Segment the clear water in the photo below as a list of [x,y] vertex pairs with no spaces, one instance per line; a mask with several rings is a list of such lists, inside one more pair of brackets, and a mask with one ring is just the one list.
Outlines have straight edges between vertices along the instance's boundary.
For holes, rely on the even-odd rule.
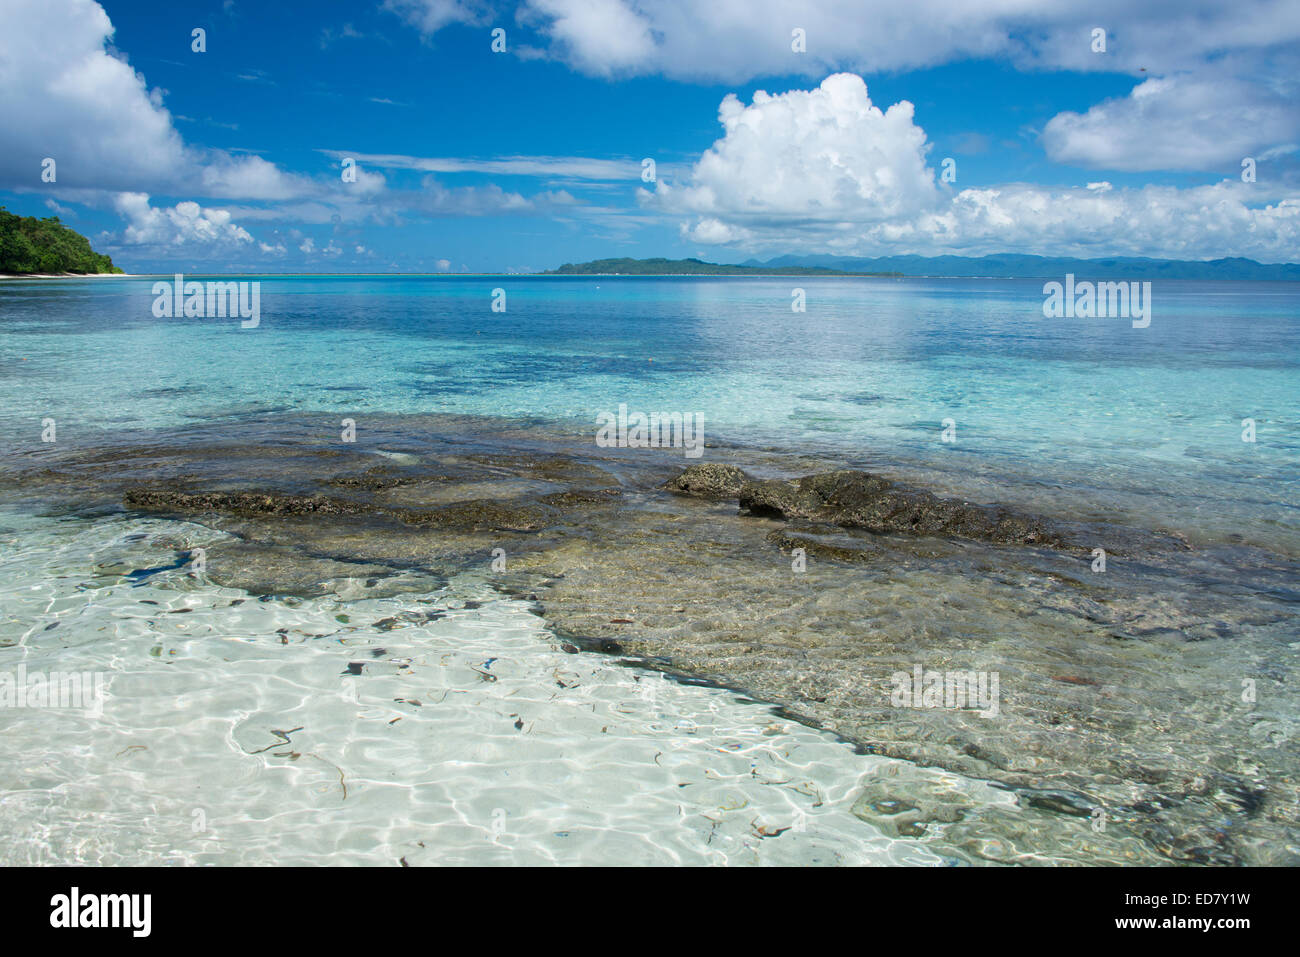
[[[1127,319],[1044,319],[1041,280],[827,280],[263,277],[260,327],[246,330],[230,319],[154,319],[151,278],[0,284],[0,424],[13,448],[38,447],[42,418],[55,418],[62,441],[94,443],[104,434],[277,410],[320,411],[356,418],[370,412],[450,412],[561,422],[594,434],[596,415],[619,407],[700,413],[710,442],[728,439],[783,448],[830,447],[893,464],[937,471],[957,490],[980,474],[992,476],[1005,501],[1023,488],[1069,488],[1068,505],[1194,516],[1190,529],[1244,529],[1295,545],[1300,466],[1300,292],[1293,283],[1155,282],[1151,327],[1135,330]],[[806,290],[807,312],[791,311],[791,289]],[[1244,418],[1256,420],[1256,442],[1241,441]],[[955,420],[956,442],[940,441],[944,419]],[[507,291],[505,313],[490,309],[496,288]]]
[[[1299,290],[1295,284],[1156,282],[1151,327],[1134,330],[1126,319],[1043,319],[1041,281],[262,277],[261,326],[245,331],[235,319],[154,319],[152,279],[0,283],[0,466],[41,451],[42,419],[55,419],[59,445],[97,447],[172,426],[221,424],[281,412],[324,412],[365,425],[366,414],[449,413],[503,417],[594,436],[596,415],[619,408],[701,413],[708,441],[825,452],[983,501],[1023,502],[1050,513],[1173,529],[1193,542],[1257,544],[1289,558],[1300,556]],[[102,670],[113,676],[106,714],[0,710],[0,821],[6,862],[548,862],[943,863],[920,843],[886,837],[849,812],[864,775],[926,773],[986,804],[1007,803],[1004,793],[954,775],[897,768],[720,690],[666,682],[599,656],[566,654],[534,614],[469,578],[438,592],[375,600],[345,595],[265,601],[176,572],[133,583],[123,577],[216,533],[194,525],[113,517],[62,520],[9,510],[0,517],[0,669]],[[406,621],[428,608],[446,613],[430,625]],[[807,312],[791,312],[792,288],[806,290]],[[507,312],[491,311],[493,289],[506,289]],[[956,442],[941,442],[942,421],[956,420]],[[1245,417],[1256,420],[1256,442],[1241,441]],[[364,681],[344,672],[364,660]],[[272,734],[300,727],[286,744]]]
[[[206,546],[219,536],[202,527],[155,520],[53,521],[0,512],[0,662],[33,674],[101,672],[107,680],[101,709],[0,709],[0,864],[494,864],[948,864],[918,843],[885,836],[850,813],[864,778],[896,772],[897,761],[861,756],[843,744],[717,689],[681,684],[589,652],[567,653],[520,601],[502,601],[480,581],[460,580],[440,592],[387,599],[268,599],[202,583],[180,569],[133,583],[123,573],[156,562],[160,540]],[[984,804],[1013,802],[983,784],[929,770],[929,780]]]

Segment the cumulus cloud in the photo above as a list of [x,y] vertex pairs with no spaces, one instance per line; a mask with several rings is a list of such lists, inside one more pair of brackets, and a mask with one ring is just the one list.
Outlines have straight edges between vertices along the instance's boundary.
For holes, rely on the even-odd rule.
[[1017,184],[991,189],[961,190],[944,212],[863,232],[860,242],[881,251],[902,246],[934,252],[962,252],[968,254],[1015,251],[1092,257],[1121,254],[1193,260],[1241,256],[1268,262],[1291,261],[1300,245],[1300,197],[1270,196],[1239,182],[1227,181],[1188,189],[1150,185],[1139,189],[1044,188]]
[[826,78],[817,89],[773,95],[758,90],[747,107],[732,93],[723,100],[718,115],[725,135],[697,161],[688,184],[677,188],[666,182],[657,192],[666,208],[682,208],[707,215],[721,213],[772,226],[785,222],[839,221],[872,222],[914,215],[940,200],[933,173],[925,162],[926,134],[914,122],[913,104],[903,101],[882,111],[872,103],[862,77],[840,73]]
[[640,70],[655,58],[656,49],[651,20],[619,0],[533,0],[525,9],[524,20],[540,23],[555,45],[555,53],[584,72],[606,76],[629,70]]
[[1243,158],[1300,136],[1300,111],[1293,81],[1277,86],[1260,86],[1214,70],[1211,74],[1196,76],[1185,74],[1149,79],[1134,88],[1127,97],[1107,100],[1090,108],[1086,113],[1064,112],[1054,117],[1043,130],[1043,145],[1052,160],[1073,165],[1129,171],[1195,170],[1235,167]]
[[113,206],[128,222],[122,237],[123,242],[130,245],[168,247],[187,245],[210,246],[214,245],[251,243],[254,239],[247,231],[233,222],[229,212],[221,209],[206,209],[191,201],[183,201],[172,207],[155,208],[150,204],[148,195],[143,193],[122,193],[117,196]]
[[103,8],[93,0],[6,0],[0,43],[0,85],[6,106],[0,113],[0,188],[29,189],[41,186],[41,162],[46,156],[55,159],[59,190],[142,191],[256,199],[281,199],[304,190],[306,181],[288,175],[260,158],[187,147],[162,103],[162,91],[148,88],[144,77],[107,46],[115,30]]
[[0,178],[5,185],[30,187],[40,183],[41,158],[48,156],[57,160],[58,183],[73,187],[98,186],[111,188],[168,178],[183,161],[185,148],[167,113],[152,100],[142,78],[124,61],[108,54],[103,45],[113,30],[104,9],[90,0],[7,0],[0,40],[0,89],[4,90],[5,108],[0,114]]
[[[199,192],[203,195],[226,198],[257,200],[283,200],[303,196],[316,191],[304,177],[287,174],[271,163],[257,156],[238,157],[216,151],[207,151],[201,156],[192,153],[195,169],[179,180],[179,185]],[[381,187],[383,177],[379,177]]]
[[1027,251],[1078,255],[1131,254],[1193,259],[1237,255],[1272,261],[1289,260],[1300,243],[1300,199],[1235,181],[1188,189],[1157,186],[1119,190],[1102,181],[1075,188],[1048,189],[1023,183],[954,192],[936,185],[936,173],[926,163],[927,140],[906,101],[882,111],[873,105],[861,77],[844,74],[828,77],[817,89],[772,95],[760,91],[748,107],[729,95],[719,110],[724,136],[705,152],[683,183],[661,182],[654,193],[641,191],[646,206],[691,218],[682,225],[684,238],[702,244],[726,244],[748,249],[813,250],[853,254]]

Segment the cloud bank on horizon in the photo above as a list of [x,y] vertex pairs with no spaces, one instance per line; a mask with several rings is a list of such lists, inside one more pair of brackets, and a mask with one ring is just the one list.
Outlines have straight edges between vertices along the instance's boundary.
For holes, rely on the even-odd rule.
[[135,272],[193,264],[216,268],[512,269],[608,255],[708,255],[723,260],[784,253],[1128,255],[1191,259],[1243,256],[1266,262],[1296,262],[1300,235],[1300,4],[1272,0],[1060,3],[824,0],[820,2],[645,0],[383,0],[347,19],[308,3],[277,16],[233,0],[147,20],[110,0],[0,0],[6,29],[0,36],[0,202],[21,213],[54,210]]

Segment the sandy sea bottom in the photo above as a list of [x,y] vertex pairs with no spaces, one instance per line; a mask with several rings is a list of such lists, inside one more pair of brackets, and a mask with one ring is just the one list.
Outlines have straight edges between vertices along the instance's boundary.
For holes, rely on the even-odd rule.
[[269,598],[208,584],[185,568],[148,572],[170,561],[174,542],[212,543],[220,533],[184,523],[140,518],[54,519],[2,513],[0,664],[32,673],[103,673],[102,708],[0,710],[0,860],[5,864],[675,864],[954,864],[916,841],[885,836],[851,812],[868,778],[921,776],[974,802],[1015,805],[1008,794],[960,776],[867,755],[725,690],[674,680],[601,654],[575,650],[550,634],[525,601],[506,599],[467,575],[434,592],[387,598]]

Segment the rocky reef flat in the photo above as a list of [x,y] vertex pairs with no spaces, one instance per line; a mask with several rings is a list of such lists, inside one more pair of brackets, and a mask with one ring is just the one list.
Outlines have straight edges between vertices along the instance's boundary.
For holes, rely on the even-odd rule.
[[[888,834],[931,839],[942,852],[973,862],[1300,864],[1300,749],[1295,748],[1296,557],[1239,541],[1192,541],[1178,528],[1111,523],[1061,505],[1061,498],[972,501],[857,462],[780,450],[711,446],[698,464],[668,450],[596,448],[589,436],[468,417],[388,417],[365,423],[354,444],[341,442],[333,420],[286,416],[127,437],[111,448],[62,445],[4,459],[0,495],[6,503],[57,514],[135,513],[185,519],[232,535],[205,550],[202,573],[214,583],[259,595],[386,594],[425,590],[455,574],[478,573],[504,595],[527,598],[557,637],[684,679],[729,686],[870,752],[982,779],[1015,796],[1018,814],[924,779],[879,778],[866,787],[853,812]],[[998,675],[996,715],[968,707],[899,707],[890,679],[918,668]],[[188,561],[193,542],[160,542]]]

